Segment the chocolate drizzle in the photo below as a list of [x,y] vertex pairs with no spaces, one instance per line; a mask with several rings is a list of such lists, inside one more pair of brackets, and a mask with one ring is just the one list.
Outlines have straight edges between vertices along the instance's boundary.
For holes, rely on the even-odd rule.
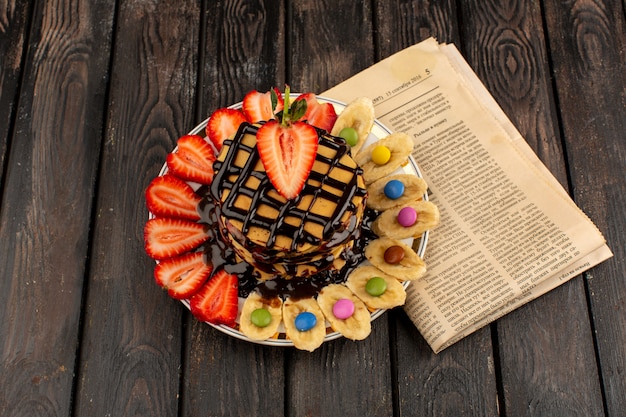
[[[350,273],[365,259],[364,253],[360,250],[376,237],[369,227],[371,223],[377,216],[378,212],[368,209],[365,212],[363,223],[358,237],[355,241],[353,249],[348,249],[341,253],[347,264],[340,270],[320,272],[304,279],[290,279],[278,276],[270,280],[260,281],[258,273],[252,265],[238,259],[235,252],[219,230],[212,228],[211,238],[202,248],[205,255],[205,262],[213,266],[214,271],[222,269],[229,273],[237,275],[239,282],[238,297],[246,298],[252,291],[257,291],[267,298],[278,296],[284,299],[288,297],[295,299],[315,297],[322,288],[332,283],[341,283],[345,281]],[[201,221],[215,225],[216,217],[219,210],[209,196],[207,187],[201,187],[196,193],[204,198],[200,204]]]
[[[294,200],[286,200],[277,193],[265,172],[256,149],[257,126],[244,123],[233,138],[225,141],[220,156],[213,166],[215,173],[212,185],[200,188],[197,193],[203,197],[202,212],[203,221],[213,225],[213,239],[205,245],[204,250],[207,262],[212,264],[215,270],[223,268],[239,277],[239,295],[244,298],[252,291],[258,291],[266,296],[275,295],[299,298],[315,296],[319,290],[330,283],[343,282],[347,276],[364,258],[361,250],[372,236],[368,226],[361,223],[365,212],[366,221],[370,212],[364,207],[367,193],[362,180],[362,170],[348,156],[350,147],[341,139],[326,135],[324,131],[319,131],[320,140],[315,165],[301,193]],[[339,270],[333,268],[337,256],[344,266]],[[300,266],[307,264],[309,271],[303,275]],[[260,229],[267,241],[259,241],[258,234]],[[279,263],[281,271],[274,269]],[[257,234],[250,238],[253,229]]]
[[[214,164],[215,176],[209,193],[219,207],[222,222],[232,237],[259,262],[272,263],[278,259],[285,264],[299,264],[325,253],[355,238],[360,226],[360,217],[357,212],[362,213],[367,192],[359,181],[362,171],[357,165],[347,166],[344,162],[350,147],[343,140],[320,133],[319,148],[326,148],[316,156],[316,169],[312,170],[302,191],[294,200],[286,200],[277,193],[263,169],[256,147],[255,136],[259,126],[243,123],[233,139],[224,141],[225,150]],[[255,228],[266,231],[265,240],[250,238],[248,233]],[[335,208],[329,216],[321,214],[318,205],[331,205]],[[306,225],[316,225],[322,232],[317,237]],[[337,173],[343,174],[349,181],[333,178]],[[261,213],[261,206],[270,212],[270,217]],[[246,199],[247,204],[242,204],[242,198]]]

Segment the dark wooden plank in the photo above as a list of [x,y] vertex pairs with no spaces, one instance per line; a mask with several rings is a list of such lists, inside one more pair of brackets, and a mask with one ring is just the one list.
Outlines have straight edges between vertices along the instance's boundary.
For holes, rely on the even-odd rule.
[[291,59],[289,72],[292,89],[319,93],[339,83],[373,64],[375,59],[373,39],[372,10],[369,2],[344,1],[311,1],[295,2],[292,6],[292,24],[287,29],[290,36],[289,44],[290,46],[289,55]]
[[[357,342],[341,339],[326,343],[312,353],[291,350],[287,365],[288,404],[286,409],[289,415],[326,416],[334,415],[393,416],[393,394],[391,378],[389,328],[386,315],[373,323],[372,334],[365,340]],[[371,4],[367,2],[344,1],[309,1],[295,2],[292,6],[292,21],[286,30],[291,34],[289,54],[291,58],[290,76],[292,88],[320,93],[375,63]]]
[[[241,101],[244,95],[250,90],[267,91],[273,86],[280,86],[285,80],[284,29],[285,10],[281,2],[261,1],[226,1],[222,2],[206,2],[203,18],[201,77],[199,91],[202,101],[199,112],[199,119],[204,120],[214,109]],[[206,324],[198,322],[188,313],[188,327],[185,357],[182,415],[188,416],[209,415],[283,416],[285,387],[284,370],[284,349],[259,345],[235,339],[222,333]]]
[[401,50],[433,36],[439,43],[454,43],[459,44],[459,24],[455,2],[450,0],[434,2],[423,0],[397,0],[393,2],[378,0],[375,3],[377,22],[377,47],[379,55],[378,59],[383,59]]
[[[435,355],[406,315],[401,310],[393,312],[398,321],[395,331],[396,355],[394,364],[398,388],[397,396],[400,415],[485,415],[498,416],[496,379],[490,328],[484,328],[440,353]],[[383,58],[431,36],[443,43],[454,43],[459,46],[459,25],[454,2],[399,1],[393,4],[381,1],[378,7],[379,49]]]
[[[584,285],[581,279],[576,279],[497,321],[499,351],[504,403],[502,407],[506,415],[525,416],[597,416],[602,414],[602,401],[595,360],[576,360],[576,358],[594,358],[594,348],[589,323]],[[469,61],[488,88],[535,151],[563,185],[567,188],[567,176],[558,128],[554,97],[551,89],[548,59],[543,32],[540,3],[529,1],[518,1],[503,3],[488,3],[478,1],[463,4],[464,43]]]
[[6,157],[11,126],[13,126],[17,104],[19,84],[23,66],[24,53],[27,45],[25,45],[31,10],[31,2],[22,0],[15,0],[11,1],[5,0],[0,5],[0,109],[3,109],[0,121],[0,184],[4,174],[3,170]]
[[194,95],[196,86],[199,16],[199,7],[196,1],[165,0],[161,1],[145,0],[119,3],[108,108],[108,120],[105,133],[93,238],[92,260],[85,306],[83,340],[76,398],[76,415],[116,415],[175,416],[178,410],[183,331],[182,318],[183,308],[157,287],[152,277],[154,262],[147,257],[143,248],[143,227],[148,216],[143,193],[147,185],[157,174],[178,137],[187,131],[193,122]]
[[588,287],[607,415],[612,416],[623,415],[626,404],[626,337],[624,301],[626,297],[625,267],[622,256],[626,253],[626,240],[623,229],[626,200],[626,144],[623,137],[626,127],[626,98],[624,94],[626,90],[626,39],[623,3],[582,1],[567,5],[553,1],[545,1],[546,22],[561,115],[563,133],[566,146],[574,199],[599,227],[616,256],[584,274]]
[[401,311],[394,311],[398,318],[397,331],[397,371],[398,399],[400,415],[409,416],[421,415],[438,416],[499,416],[496,386],[496,379],[490,329],[486,327],[435,355],[407,316]]
[[[21,90],[2,203],[0,227],[0,328],[2,351],[0,367],[0,415],[66,415],[70,414],[79,330],[80,311],[86,262],[94,183],[98,163],[103,116],[101,112],[107,79],[107,56],[110,46],[111,10],[98,2],[41,2],[35,10],[23,84]],[[17,22],[25,24],[22,5],[15,11]],[[17,57],[9,53],[4,57],[19,60],[20,45],[15,43]],[[5,4],[8,13],[15,4]]]
[[200,119],[207,118],[216,107],[231,105],[242,100],[243,96],[250,90],[267,91],[273,87],[282,87],[285,81],[285,51],[284,34],[285,10],[283,5],[273,1],[253,0],[230,0],[222,2],[206,2],[206,9],[203,18],[205,22],[205,31],[202,46],[203,57],[200,89],[202,102],[200,108]]

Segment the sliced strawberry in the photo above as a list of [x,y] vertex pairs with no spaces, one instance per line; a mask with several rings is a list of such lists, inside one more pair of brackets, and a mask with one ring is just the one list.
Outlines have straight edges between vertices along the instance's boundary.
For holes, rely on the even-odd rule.
[[206,129],[207,135],[218,151],[221,150],[223,141],[233,135],[238,129],[241,123],[245,122],[246,119],[242,111],[236,109],[224,108],[220,108],[213,112],[207,124]]
[[276,113],[283,109],[283,100],[279,90],[274,88],[276,95],[277,102],[275,110],[272,107],[271,91],[264,93],[255,90],[251,91],[245,95],[242,104],[242,110],[248,122],[253,123],[274,119]]
[[147,188],[145,195],[147,208],[155,217],[172,217],[193,220],[199,220],[200,216],[197,207],[201,199],[186,182],[172,175],[166,175],[154,178]]
[[198,320],[216,324],[222,324],[233,327],[237,316],[238,308],[238,280],[236,275],[229,274],[222,269],[215,273],[213,277],[209,279],[197,293],[190,298],[190,308],[192,313]]
[[286,127],[275,120],[271,120],[260,127],[257,133],[257,149],[265,170],[272,184],[279,194],[288,199],[294,199],[302,189],[315,161],[318,145],[318,136],[315,128],[305,122],[295,122]]
[[178,139],[177,143],[178,147],[176,151],[168,155],[166,161],[169,170],[176,176],[184,180],[192,181],[207,185],[211,183],[214,174],[213,167],[213,163],[216,159],[214,151],[207,141],[202,137],[198,135],[185,135]]
[[192,252],[176,257],[161,261],[155,268],[154,275],[157,284],[166,290],[171,297],[175,299],[185,299],[189,298],[197,292],[206,281],[212,272],[212,266],[205,263],[203,259],[204,255],[202,252]]
[[193,249],[208,240],[209,235],[205,225],[187,220],[168,218],[154,218],[147,221],[144,230],[144,241],[146,253],[153,259],[162,260],[180,255]]
[[319,128],[330,132],[336,121],[338,116],[337,115],[334,106],[330,103],[320,103],[314,93],[303,93],[295,101],[305,99],[307,103],[307,109],[302,119],[308,121],[308,123]]

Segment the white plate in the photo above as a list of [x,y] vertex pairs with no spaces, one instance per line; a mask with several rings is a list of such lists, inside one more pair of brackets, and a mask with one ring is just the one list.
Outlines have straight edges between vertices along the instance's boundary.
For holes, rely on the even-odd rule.
[[[292,341],[285,338],[284,333],[279,333],[279,337],[260,341],[250,339],[240,331],[224,325],[218,325],[207,322],[207,324],[226,334],[239,339],[263,345],[288,347],[293,345]],[[365,146],[389,135],[393,132],[376,119],[372,130],[364,146]],[[407,173],[422,177],[417,164],[411,155],[407,164],[395,173]],[[428,239],[428,230],[421,237],[415,252],[423,259]],[[333,99],[317,96],[318,101],[332,103],[338,115],[346,106],[346,104]],[[188,134],[205,136],[205,129],[209,119],[206,119],[192,130]],[[332,331],[327,322],[327,334],[324,340],[325,342],[342,337],[341,333]],[[379,309],[371,313],[371,319],[372,321],[378,318],[387,310]],[[165,163],[158,175],[162,177],[168,170]],[[242,107],[242,102],[240,102],[228,107],[238,109]],[[239,311],[241,311],[245,299],[239,297]],[[413,239],[407,239],[403,241],[411,247],[414,243]],[[189,309],[190,305],[188,300],[180,301]],[[195,189],[199,188],[199,184],[189,183]],[[405,290],[410,282],[405,280],[403,284]],[[292,97],[297,98],[300,93],[292,93]],[[429,200],[426,192],[422,199]],[[154,216],[150,213],[149,219]]]

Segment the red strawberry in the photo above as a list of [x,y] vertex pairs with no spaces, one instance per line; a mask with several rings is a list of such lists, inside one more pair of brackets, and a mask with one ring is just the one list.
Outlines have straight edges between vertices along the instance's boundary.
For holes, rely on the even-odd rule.
[[314,93],[303,93],[295,101],[305,99],[307,103],[307,109],[302,119],[308,121],[308,123],[326,131],[330,132],[336,121],[338,116],[337,115],[334,106],[330,103],[319,103]]
[[197,209],[198,203],[202,200],[186,182],[170,174],[154,178],[147,188],[145,193],[146,199],[146,204],[149,211],[157,217],[171,217],[182,218],[192,220],[199,220],[200,216]]
[[214,151],[207,141],[202,137],[198,135],[185,135],[177,140],[178,147],[175,152],[168,154],[166,162],[170,171],[178,177],[184,180],[192,181],[207,185],[211,183],[214,174],[213,167],[213,163],[216,159]]
[[190,302],[190,308],[192,313],[198,320],[209,322],[215,324],[222,324],[233,327],[237,316],[238,308],[238,280],[236,275],[230,274],[221,269],[210,278],[196,294],[191,297]]
[[257,149],[265,170],[272,184],[279,194],[288,199],[293,199],[299,194],[303,187],[315,161],[318,145],[318,135],[314,127],[304,122],[291,122],[300,119],[306,110],[306,101],[295,102],[293,107],[289,108],[289,90],[287,86],[285,94],[285,109],[280,123],[276,120],[269,121],[259,128],[257,132]]
[[218,109],[211,115],[206,127],[206,134],[219,152],[221,150],[223,141],[233,135],[238,129],[241,123],[245,122],[246,119],[242,111],[236,109],[224,108]]
[[274,89],[276,104],[275,108],[273,108],[272,97],[271,91],[264,93],[259,92],[255,90],[251,91],[245,95],[242,104],[242,110],[248,121],[252,123],[274,119],[276,113],[283,109],[283,99],[278,89]]
[[144,240],[146,252],[151,258],[161,260],[177,256],[189,251],[197,247],[201,244],[208,240],[209,236],[205,225],[187,220],[168,218],[155,218],[148,220],[144,228]]
[[202,252],[193,252],[162,261],[155,266],[154,275],[157,284],[168,291],[169,296],[175,299],[185,299],[189,298],[197,292],[206,281],[212,271],[212,266],[205,263],[203,259],[204,255]]

